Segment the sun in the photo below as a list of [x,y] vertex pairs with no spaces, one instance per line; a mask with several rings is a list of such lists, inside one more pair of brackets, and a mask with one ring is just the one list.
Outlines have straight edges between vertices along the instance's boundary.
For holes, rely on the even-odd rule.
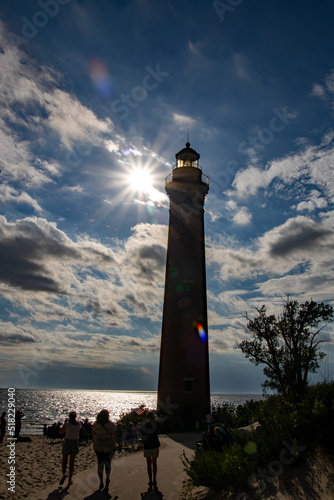
[[142,167],[135,167],[127,174],[128,178],[129,187],[134,191],[141,193],[148,193],[152,191],[153,187],[153,178],[150,172],[146,168]]
[[[152,153],[148,159],[149,153],[145,150],[142,154],[129,148],[123,151],[123,157],[118,159],[120,167],[118,169],[111,171],[107,186],[110,184],[111,188],[114,189],[114,196],[106,199],[105,214],[117,209],[120,217],[125,217],[129,211],[133,211],[133,207],[137,207],[138,216],[142,217],[145,208],[151,217],[155,209],[168,206],[168,196],[162,191],[161,182],[161,173],[158,169],[157,164],[156,155]],[[143,159],[144,152],[145,156]]]

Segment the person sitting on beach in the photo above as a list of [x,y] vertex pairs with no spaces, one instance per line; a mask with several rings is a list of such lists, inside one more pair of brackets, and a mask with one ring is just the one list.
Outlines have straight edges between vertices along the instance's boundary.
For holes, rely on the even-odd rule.
[[4,438],[6,431],[6,419],[5,417],[7,413],[5,412],[7,411],[3,411],[1,415],[1,419],[0,423],[1,429],[0,439],[0,443],[3,443]]
[[122,445],[118,435],[116,425],[109,420],[109,411],[104,409],[99,412],[96,418],[96,422],[94,423],[92,428],[93,442],[93,447],[97,457],[98,463],[98,476],[100,481],[99,490],[103,490],[103,471],[105,466],[106,478],[106,487],[108,488],[110,482],[111,466],[111,461],[115,453],[117,445],[120,452],[123,446]]
[[83,422],[82,426],[83,436],[82,434],[82,439],[86,441],[86,442],[91,439],[92,439],[92,425],[89,421],[87,417]]
[[[147,469],[149,480],[149,486],[156,486],[157,482],[156,480],[157,472],[157,459],[159,455],[159,451],[160,443],[158,435],[158,422],[155,417],[154,412],[147,412],[140,431],[141,432],[142,440],[144,451],[144,456],[147,462]],[[153,477],[151,476],[153,471]]]
[[233,444],[234,441],[232,433],[230,429],[226,424],[223,424],[219,427],[217,427],[217,434],[221,441],[223,446]]
[[69,456],[70,457],[69,466],[69,474],[68,485],[72,484],[72,479],[74,468],[75,458],[79,451],[79,436],[81,425],[76,419],[77,415],[75,411],[70,411],[68,420],[67,417],[62,427],[60,428],[59,433],[61,435],[65,433],[65,440],[63,445],[62,454],[63,455],[62,462],[62,471],[63,475],[60,481],[61,486],[63,484],[66,478],[66,470]]
[[118,422],[117,425],[117,432],[120,440],[122,443],[124,431],[124,425],[122,423]]
[[57,437],[56,434],[56,428],[57,424],[56,422],[49,426],[48,425],[47,432],[47,437],[51,439],[55,439]]
[[220,439],[215,431],[214,425],[210,425],[208,432],[204,434],[202,449],[208,451],[208,450],[215,451],[222,451],[222,444]]
[[51,439],[57,439],[61,438],[60,434],[60,430],[62,426],[61,422],[54,422],[51,426],[47,427],[47,431],[46,436]]
[[137,442],[138,437],[138,433],[137,430],[132,422],[129,422],[129,426],[125,434],[125,444],[127,445],[131,445],[131,449],[133,450],[135,449],[135,445]]

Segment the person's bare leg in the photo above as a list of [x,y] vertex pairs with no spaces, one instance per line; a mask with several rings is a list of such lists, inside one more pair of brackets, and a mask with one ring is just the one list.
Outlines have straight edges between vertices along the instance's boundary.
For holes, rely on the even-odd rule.
[[72,478],[74,470],[74,464],[76,455],[70,455],[69,468],[69,478],[68,483],[71,484],[72,482]]
[[98,463],[98,474],[100,485],[101,490],[103,486],[103,472],[104,464],[105,463],[102,462]]
[[105,465],[106,475],[106,487],[110,482],[111,466],[111,462],[107,461],[106,461]]
[[152,482],[152,465],[151,458],[146,458],[147,462],[147,470],[149,478],[150,485]]
[[157,460],[156,458],[152,458],[153,477],[153,484],[156,485],[157,468]]
[[63,455],[62,462],[62,470],[64,476],[66,473],[67,464],[68,460],[68,455]]
[[64,482],[66,477],[66,471],[68,459],[68,455],[63,454],[62,459],[62,471],[63,475],[59,483],[61,486]]

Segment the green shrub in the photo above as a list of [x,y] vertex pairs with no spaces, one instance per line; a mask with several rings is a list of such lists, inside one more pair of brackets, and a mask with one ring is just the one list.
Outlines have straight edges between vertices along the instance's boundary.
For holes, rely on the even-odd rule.
[[257,401],[251,400],[244,404],[240,404],[236,406],[232,404],[226,403],[217,406],[213,406],[211,410],[211,414],[215,422],[228,424],[231,428],[238,427],[243,427],[258,421],[262,405],[264,401],[262,400]]
[[234,427],[235,421],[236,407],[231,404],[226,403],[217,406],[213,406],[211,410],[211,414],[214,420],[214,422],[219,423],[223,423],[227,424],[232,427]]
[[190,478],[195,486],[205,486],[217,492],[223,491],[227,493],[233,490],[246,481],[253,469],[252,465],[247,456],[242,445],[236,443],[225,449],[222,453],[211,451],[200,451],[195,453],[195,458],[189,461],[184,452],[181,458],[187,474]]
[[294,443],[309,450],[322,449],[328,453],[333,453],[334,443],[334,383],[323,383],[308,387],[304,394],[299,399],[272,395],[263,400],[255,402],[249,402],[236,408],[231,405],[223,405],[214,409],[212,413],[216,421],[228,423],[232,427],[243,427],[259,420],[262,427],[247,438],[236,435],[234,444],[223,449],[223,453],[204,451],[197,452],[192,460],[188,460],[184,455],[182,460],[187,474],[195,486],[205,486],[212,490],[223,492],[227,499],[227,493],[241,491],[247,488],[247,481],[253,472],[261,468],[266,468],[272,460],[278,458],[283,447],[283,442]]

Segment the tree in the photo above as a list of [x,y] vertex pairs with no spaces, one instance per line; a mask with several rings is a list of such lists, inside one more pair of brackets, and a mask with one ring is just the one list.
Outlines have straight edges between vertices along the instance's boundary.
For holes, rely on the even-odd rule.
[[308,384],[308,377],[310,373],[315,373],[319,367],[319,361],[327,355],[319,349],[320,344],[329,341],[319,336],[326,324],[319,328],[319,324],[325,321],[333,321],[333,306],[317,303],[312,300],[301,305],[296,301],[290,301],[289,296],[284,304],[282,316],[268,315],[264,304],[261,308],[256,308],[258,316],[252,319],[246,314],[248,321],[247,327],[253,335],[253,340],[245,340],[236,345],[254,365],[266,364],[263,371],[267,379],[262,386],[266,389],[273,389],[284,395],[290,394],[296,396],[303,394]]

